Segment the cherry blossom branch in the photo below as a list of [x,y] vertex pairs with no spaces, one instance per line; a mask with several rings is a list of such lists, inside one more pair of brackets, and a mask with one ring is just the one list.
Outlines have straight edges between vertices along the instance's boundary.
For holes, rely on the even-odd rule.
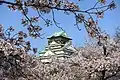
[[[82,11],[83,10],[69,9],[69,8],[68,9],[65,9],[65,8],[59,8],[59,7],[49,6],[49,4],[48,5],[38,5],[38,4],[31,4],[31,5],[30,4],[26,6],[31,6],[31,7],[34,6],[34,7],[38,7],[39,6],[39,7],[43,7],[44,9],[46,7],[51,9],[62,10],[62,11],[70,11],[70,12],[81,12],[82,13],[96,14],[97,12],[87,12],[92,10],[96,10],[96,9],[103,9],[103,8],[107,8],[111,6],[111,4],[100,7],[96,7],[97,4],[98,4],[99,2],[98,2],[94,5],[94,7],[91,8],[84,11],[84,10]],[[16,6],[20,6],[20,4],[14,3],[13,2],[8,2],[8,1],[0,1],[0,4],[3,4],[4,3],[4,4],[16,5]],[[96,8],[95,7],[96,7]]]

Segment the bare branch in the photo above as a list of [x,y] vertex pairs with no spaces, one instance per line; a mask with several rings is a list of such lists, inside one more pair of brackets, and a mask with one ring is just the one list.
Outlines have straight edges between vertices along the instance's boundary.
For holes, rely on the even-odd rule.
[[52,18],[55,25],[63,31],[66,31],[61,27],[57,25],[59,24],[55,19],[54,10],[52,10],[52,14],[53,18]]
[[46,24],[47,26],[49,24],[46,20],[40,13],[38,9],[36,9],[37,12],[39,16]]

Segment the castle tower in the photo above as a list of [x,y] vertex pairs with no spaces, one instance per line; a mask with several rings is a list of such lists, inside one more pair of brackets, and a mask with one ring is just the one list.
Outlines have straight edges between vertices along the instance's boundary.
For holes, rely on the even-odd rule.
[[60,59],[69,58],[72,54],[76,52],[76,50],[72,45],[72,40],[71,42],[72,39],[68,37],[66,33],[63,31],[59,31],[61,32],[57,32],[53,34],[53,35],[46,39],[48,39],[48,45],[45,49],[45,50],[40,52],[39,55],[40,53],[40,57],[43,62],[49,62],[50,61],[50,57],[53,56],[55,56]]

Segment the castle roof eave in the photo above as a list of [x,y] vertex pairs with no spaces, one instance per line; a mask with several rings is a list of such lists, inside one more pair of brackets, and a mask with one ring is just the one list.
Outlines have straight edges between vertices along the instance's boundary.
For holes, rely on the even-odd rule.
[[69,40],[73,40],[72,39],[67,37],[61,36],[53,36],[46,39],[48,39],[59,38],[57,37],[65,38]]
[[39,54],[45,54],[47,52],[44,50],[42,51],[40,51]]

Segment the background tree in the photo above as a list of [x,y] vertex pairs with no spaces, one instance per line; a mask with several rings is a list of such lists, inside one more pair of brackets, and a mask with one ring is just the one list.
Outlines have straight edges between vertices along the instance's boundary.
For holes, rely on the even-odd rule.
[[116,43],[120,43],[120,27],[117,27],[115,30],[115,32],[114,39]]

